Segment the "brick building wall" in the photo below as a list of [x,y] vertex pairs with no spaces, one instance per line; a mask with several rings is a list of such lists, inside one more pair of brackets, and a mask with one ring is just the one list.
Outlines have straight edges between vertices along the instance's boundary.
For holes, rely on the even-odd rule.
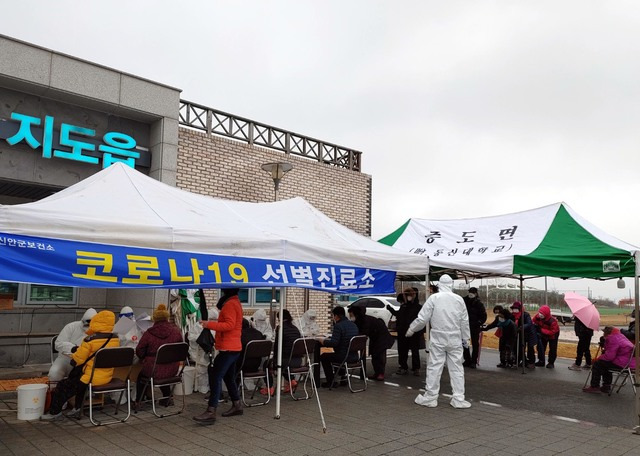
[[[334,220],[365,236],[371,236],[371,176],[268,149],[214,136],[209,136],[205,133],[180,127],[178,139],[177,187],[196,193],[221,198],[251,202],[273,202],[274,194],[273,182],[269,174],[261,170],[261,164],[278,161],[285,161],[293,164],[293,169],[280,181],[279,200],[300,196]],[[323,315],[328,328],[331,303],[329,294],[312,290],[309,294],[309,308],[317,309],[319,318]],[[295,318],[304,311],[304,290],[291,288],[287,293],[287,307]],[[208,294],[208,302],[216,303],[215,293]]]

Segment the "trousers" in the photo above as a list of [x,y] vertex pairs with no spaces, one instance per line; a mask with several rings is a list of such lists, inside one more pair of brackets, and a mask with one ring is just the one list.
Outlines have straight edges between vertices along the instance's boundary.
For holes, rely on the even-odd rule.
[[230,397],[232,401],[238,401],[240,398],[236,381],[235,364],[241,352],[220,351],[214,359],[213,364],[208,370],[210,389],[210,396],[208,404],[211,407],[216,408],[218,404],[222,387],[223,379]]

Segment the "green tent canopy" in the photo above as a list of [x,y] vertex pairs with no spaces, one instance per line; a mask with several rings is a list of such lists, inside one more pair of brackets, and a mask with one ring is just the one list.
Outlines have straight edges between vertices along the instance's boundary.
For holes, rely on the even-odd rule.
[[546,276],[566,278],[599,278],[632,277],[636,274],[635,254],[638,248],[619,240],[594,226],[577,214],[566,203],[557,203],[532,210],[497,216],[471,219],[441,220],[410,219],[396,230],[378,241],[404,251],[428,256],[432,267],[491,275],[514,276]]

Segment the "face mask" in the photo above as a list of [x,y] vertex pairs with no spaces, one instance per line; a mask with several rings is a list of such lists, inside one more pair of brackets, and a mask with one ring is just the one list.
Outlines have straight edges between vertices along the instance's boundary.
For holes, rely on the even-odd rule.
[[468,294],[469,298],[475,298],[476,296],[476,294],[472,293],[470,293]]
[[538,316],[539,319],[545,319],[545,315],[541,313],[539,313]]
[[518,309],[511,309],[512,313],[515,314],[519,314],[520,312],[520,310]]
[[498,320],[501,322],[505,321],[505,318],[503,317],[498,317]]
[[350,321],[355,322],[356,318],[354,316],[350,316],[349,319]]

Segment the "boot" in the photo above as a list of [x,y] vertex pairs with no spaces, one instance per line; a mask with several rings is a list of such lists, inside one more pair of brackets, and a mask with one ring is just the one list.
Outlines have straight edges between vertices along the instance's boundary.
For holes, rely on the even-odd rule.
[[209,406],[205,412],[200,415],[193,417],[193,420],[203,423],[208,423],[212,424],[216,419],[216,408],[214,407]]
[[229,417],[243,414],[243,406],[241,400],[236,400],[238,401],[232,401],[232,407],[226,412],[222,413],[223,418],[224,417]]

